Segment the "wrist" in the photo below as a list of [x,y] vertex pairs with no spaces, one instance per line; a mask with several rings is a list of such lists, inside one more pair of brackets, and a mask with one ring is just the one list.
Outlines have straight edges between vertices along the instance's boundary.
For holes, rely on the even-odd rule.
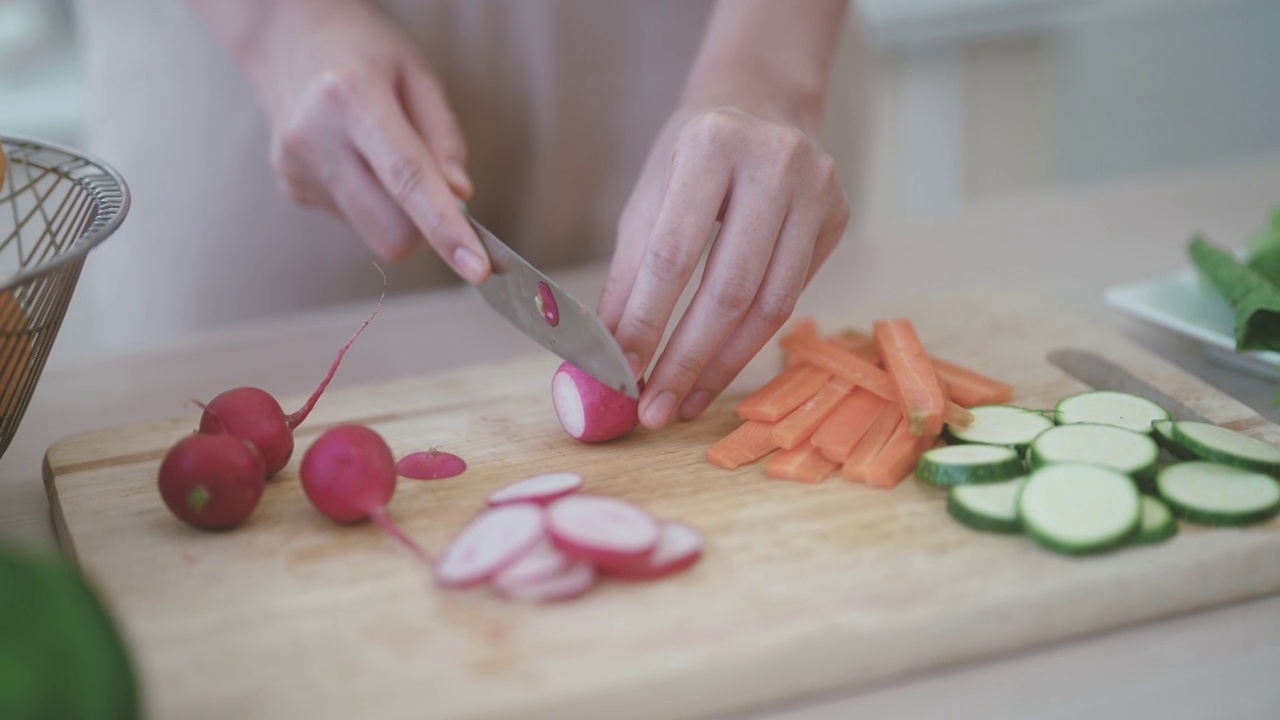
[[316,3],[303,0],[188,0],[188,4],[206,21],[227,49],[234,60],[255,84],[260,83],[262,70],[270,61],[271,50],[281,45],[282,31],[301,22],[301,16],[307,7]]
[[810,134],[816,134],[820,131],[826,107],[827,95],[825,83],[807,83],[799,81],[770,81],[755,73],[744,74],[736,70],[722,73],[708,73],[703,77],[692,77],[681,98],[681,107],[685,109],[702,109],[714,107],[734,107],[775,121],[793,125]]

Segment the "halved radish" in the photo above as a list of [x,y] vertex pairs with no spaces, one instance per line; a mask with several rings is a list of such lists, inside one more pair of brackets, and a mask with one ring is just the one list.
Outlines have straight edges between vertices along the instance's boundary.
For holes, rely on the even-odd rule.
[[580,475],[570,472],[550,472],[530,477],[495,491],[488,496],[487,503],[492,506],[516,502],[533,502],[545,504],[576,491],[582,487],[584,481]]
[[571,560],[545,537],[514,562],[496,574],[492,580],[494,585],[506,588],[543,581],[563,571],[571,564]]
[[597,576],[595,568],[588,562],[580,562],[569,566],[566,570],[540,581],[510,586],[495,587],[499,594],[510,600],[525,602],[547,602],[569,600],[583,595],[593,587]]
[[462,529],[445,550],[434,568],[437,582],[448,587],[466,587],[483,582],[519,559],[544,537],[545,519],[541,506],[529,503],[503,505],[483,511]]
[[657,545],[659,534],[658,524],[651,515],[635,505],[616,498],[579,493],[557,499],[547,507],[547,529],[555,546],[572,558],[607,566],[635,562],[650,553]]
[[658,544],[652,552],[641,560],[630,564],[620,564],[609,568],[608,572],[621,578],[636,580],[650,580],[679,572],[693,565],[701,556],[704,543],[702,533],[695,528],[680,522],[666,521],[661,524]]
[[576,366],[566,361],[555,372],[552,382],[552,399],[556,414],[564,430],[574,439],[589,443],[608,441],[623,436],[636,428],[639,423],[638,408],[638,399],[630,397],[604,384]]

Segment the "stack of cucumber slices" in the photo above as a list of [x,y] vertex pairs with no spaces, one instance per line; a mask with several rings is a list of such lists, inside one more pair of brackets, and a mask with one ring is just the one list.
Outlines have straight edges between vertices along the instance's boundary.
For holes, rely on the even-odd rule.
[[947,444],[923,453],[915,473],[921,481],[948,488],[947,512],[958,521],[981,532],[1024,533],[1039,545],[1061,554],[1082,555],[1111,551],[1128,545],[1160,543],[1177,535],[1178,520],[1211,526],[1240,526],[1266,521],[1280,514],[1280,448],[1227,428],[1202,422],[1174,420],[1166,409],[1144,397],[1113,391],[1089,391],[1062,399],[1051,412],[1005,405],[971,407],[975,420],[965,428],[946,428]]

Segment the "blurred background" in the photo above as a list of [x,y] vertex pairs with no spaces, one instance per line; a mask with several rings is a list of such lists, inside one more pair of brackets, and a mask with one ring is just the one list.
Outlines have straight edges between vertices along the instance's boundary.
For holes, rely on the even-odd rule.
[[[875,107],[861,220],[878,223],[955,213],[970,205],[1061,187],[1118,181],[1143,175],[1235,162],[1280,149],[1280,0],[862,0],[857,4],[875,49]],[[82,89],[71,0],[0,0],[0,130],[78,146],[82,136]],[[82,361],[73,313],[50,363]]]

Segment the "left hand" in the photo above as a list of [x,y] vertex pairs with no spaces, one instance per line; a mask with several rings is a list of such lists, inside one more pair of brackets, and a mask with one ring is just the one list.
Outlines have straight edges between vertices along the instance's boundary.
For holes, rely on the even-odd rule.
[[851,210],[831,157],[795,124],[769,114],[734,107],[685,108],[674,115],[658,138],[621,217],[616,251],[599,305],[600,317],[613,332],[638,376],[652,361],[678,302],[710,240],[716,221],[721,223],[698,288],[647,381],[639,406],[641,423],[654,430],[666,425],[675,414],[689,420],[701,414],[790,317],[801,293],[836,246],[848,224]]

